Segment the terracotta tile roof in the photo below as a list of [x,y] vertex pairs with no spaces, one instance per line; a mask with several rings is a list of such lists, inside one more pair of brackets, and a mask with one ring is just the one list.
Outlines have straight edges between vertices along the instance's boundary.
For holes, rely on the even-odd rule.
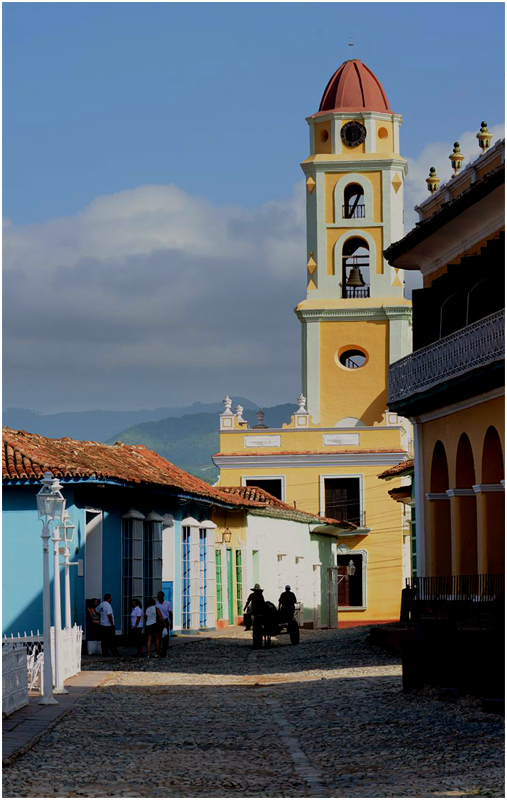
[[355,529],[354,524],[320,517],[291,507],[257,487],[213,487],[179,468],[158,454],[140,445],[131,445],[118,442],[113,445],[90,441],[80,441],[69,438],[51,439],[40,435],[3,427],[2,470],[3,480],[40,480],[48,469],[57,478],[95,478],[101,480],[111,479],[128,483],[147,484],[170,487],[198,496],[211,498],[226,504],[290,515],[294,518],[324,522],[350,529]]
[[217,457],[239,456],[260,455],[266,455],[270,456],[275,455],[324,455],[358,454],[381,453],[402,453],[407,452],[402,448],[359,449],[342,449],[338,450],[332,449],[327,450],[295,451],[267,451],[263,449],[248,448],[248,452],[244,451],[236,452],[220,452],[213,454],[212,458]]
[[304,511],[300,509],[294,508],[256,486],[219,486],[220,491],[230,495],[234,495],[242,498],[245,503],[252,503],[257,506],[260,504],[271,509],[284,511],[317,521],[321,523],[325,523],[351,530],[355,530],[358,527],[353,523],[324,517]]
[[378,475],[379,479],[387,479],[406,474],[414,470],[414,459],[410,459],[403,461]]
[[112,445],[89,441],[80,441],[69,438],[52,439],[22,431],[16,431],[4,426],[3,430],[2,473],[4,480],[40,479],[48,468],[56,478],[82,478],[113,479],[130,483],[169,486],[196,495],[216,498],[237,505],[239,498],[227,496],[203,481],[187,473],[156,453],[140,445],[129,445],[118,442]]
[[275,507],[290,508],[290,507],[274,496],[255,486],[220,486],[220,491],[240,497],[246,501],[252,501]]

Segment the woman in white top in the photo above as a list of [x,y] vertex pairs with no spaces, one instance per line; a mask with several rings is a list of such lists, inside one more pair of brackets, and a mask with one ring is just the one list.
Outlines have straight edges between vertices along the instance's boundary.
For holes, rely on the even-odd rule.
[[132,608],[130,616],[131,630],[132,639],[137,648],[137,656],[141,656],[143,644],[142,638],[143,632],[143,614],[140,602],[136,599],[132,599]]
[[152,598],[147,601],[146,610],[146,622],[147,644],[147,655],[148,659],[150,656],[153,637],[155,637],[155,657],[160,658],[160,638],[161,624],[163,621],[159,611],[155,604],[155,600]]

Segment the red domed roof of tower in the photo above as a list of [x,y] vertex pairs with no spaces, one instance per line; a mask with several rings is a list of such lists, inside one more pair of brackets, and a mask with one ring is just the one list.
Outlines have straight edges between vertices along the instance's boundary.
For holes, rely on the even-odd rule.
[[347,60],[338,68],[329,81],[322,98],[318,113],[334,111],[370,112],[377,112],[392,113],[385,93],[378,79],[369,68],[358,59]]

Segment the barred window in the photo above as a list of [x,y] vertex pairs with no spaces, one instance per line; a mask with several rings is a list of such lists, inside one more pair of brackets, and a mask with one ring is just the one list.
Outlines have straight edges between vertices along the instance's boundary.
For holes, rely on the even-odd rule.
[[137,517],[126,517],[122,519],[122,631],[125,635],[129,631],[132,600],[136,599],[143,605],[143,535],[142,514]]
[[216,587],[217,609],[217,619],[223,619],[223,583],[222,560],[222,553],[218,548],[215,552],[216,576]]
[[190,547],[191,529],[185,526],[182,531],[182,628],[187,630],[190,629],[191,617],[191,605],[190,582],[191,569],[190,552]]
[[205,627],[207,619],[207,529],[199,529],[199,564],[200,586],[200,614],[199,621],[200,627]]
[[144,603],[143,607],[146,608],[147,601],[152,598],[156,598],[157,593],[161,590],[162,580],[162,522],[145,520],[144,525],[143,570],[143,587]]

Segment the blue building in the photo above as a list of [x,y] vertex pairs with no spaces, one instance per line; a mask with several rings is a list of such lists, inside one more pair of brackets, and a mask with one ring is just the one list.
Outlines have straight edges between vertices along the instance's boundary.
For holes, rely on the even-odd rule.
[[77,441],[68,438],[50,439],[34,434],[3,428],[3,634],[42,629],[42,527],[37,515],[36,496],[41,487],[40,480],[48,469],[61,481],[68,511],[76,530],[71,552],[71,587],[72,621],[82,625],[86,636],[88,601],[111,592],[117,632],[126,633],[132,597],[139,599],[144,609],[147,600],[162,589],[173,602],[175,630],[213,629],[216,623],[215,570],[215,525],[211,520],[212,513],[242,505],[239,498],[229,497],[142,446]]

